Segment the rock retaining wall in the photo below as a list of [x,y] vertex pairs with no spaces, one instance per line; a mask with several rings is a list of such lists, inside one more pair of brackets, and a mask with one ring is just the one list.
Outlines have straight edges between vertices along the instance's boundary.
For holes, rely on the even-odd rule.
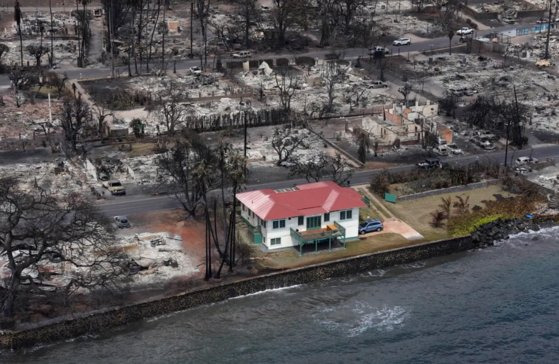
[[269,289],[277,288],[323,280],[327,278],[336,277],[396,265],[467,250],[474,247],[470,237],[453,239],[420,244],[409,247],[377,253],[342,259],[331,262],[273,273],[214,286],[210,288],[196,290],[165,298],[89,314],[27,330],[17,331],[5,331],[0,333],[0,348],[14,349],[52,342],[88,334],[99,333],[111,328],[128,324],[137,321],[187,309],[197,306],[218,302],[231,298]]

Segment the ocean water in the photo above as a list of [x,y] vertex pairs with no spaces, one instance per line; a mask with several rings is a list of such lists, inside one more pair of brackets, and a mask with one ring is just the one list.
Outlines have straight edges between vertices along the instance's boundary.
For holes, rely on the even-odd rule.
[[93,337],[86,337],[16,353],[1,353],[1,363],[302,363],[559,363],[559,227],[534,233],[520,234],[487,249],[474,251],[316,283],[263,292],[150,320]]

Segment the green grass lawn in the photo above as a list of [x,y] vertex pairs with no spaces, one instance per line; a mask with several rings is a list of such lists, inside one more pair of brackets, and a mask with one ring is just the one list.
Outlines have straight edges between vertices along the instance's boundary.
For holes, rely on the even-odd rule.
[[493,185],[487,187],[456,193],[449,193],[425,197],[413,200],[404,201],[400,201],[393,204],[383,200],[382,203],[388,209],[398,218],[407,223],[424,236],[426,240],[435,240],[449,237],[445,227],[439,228],[435,228],[431,226],[432,217],[431,213],[437,210],[442,198],[452,197],[454,199],[456,195],[465,196],[469,196],[469,202],[470,208],[476,205],[484,207],[483,200],[495,200],[494,194],[499,194],[506,198],[513,195],[503,190],[501,185]]

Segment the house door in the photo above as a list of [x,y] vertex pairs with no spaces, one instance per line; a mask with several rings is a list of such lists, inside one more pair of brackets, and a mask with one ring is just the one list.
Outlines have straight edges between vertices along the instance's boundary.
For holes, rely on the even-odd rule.
[[320,229],[321,225],[321,216],[316,216],[314,217],[309,217],[305,220],[307,220],[306,229],[309,230]]

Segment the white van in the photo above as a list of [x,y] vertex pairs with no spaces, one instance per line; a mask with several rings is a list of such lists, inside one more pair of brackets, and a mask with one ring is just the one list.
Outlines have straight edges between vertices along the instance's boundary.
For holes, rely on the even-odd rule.
[[246,51],[241,51],[232,53],[231,56],[234,58],[247,58],[251,57],[251,53],[252,52],[244,50]]

